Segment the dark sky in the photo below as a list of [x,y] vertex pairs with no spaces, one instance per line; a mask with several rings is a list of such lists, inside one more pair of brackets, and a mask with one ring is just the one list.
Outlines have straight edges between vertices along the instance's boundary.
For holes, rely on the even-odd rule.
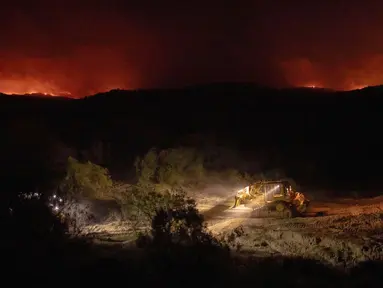
[[189,1],[185,0],[87,1],[57,0],[11,1],[2,1],[0,9],[0,91],[22,93],[26,92],[69,93],[77,97],[115,88],[128,88],[176,87],[191,84],[222,81],[250,81],[273,86],[295,85],[300,86],[312,85],[338,89],[351,89],[363,86],[383,83],[383,1],[376,0],[335,0],[309,1],[287,0],[220,0]]

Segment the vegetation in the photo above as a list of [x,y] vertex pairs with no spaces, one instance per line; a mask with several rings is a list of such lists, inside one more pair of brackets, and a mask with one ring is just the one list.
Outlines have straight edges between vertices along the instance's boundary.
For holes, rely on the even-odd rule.
[[176,149],[172,149],[157,151],[156,149],[152,149],[141,158],[139,157],[136,159],[135,164],[138,179],[138,185],[145,187],[147,185],[155,185],[157,190],[161,192],[171,189],[173,187],[187,187],[193,183],[197,183],[204,177],[205,173],[203,162],[203,157],[195,149],[187,148],[178,148]]
[[[72,157],[68,158],[65,175],[57,184],[57,192],[66,199],[67,206],[81,211],[81,199],[113,199],[118,202],[125,218],[138,227],[144,226],[147,230],[140,230],[136,243],[139,251],[126,248],[96,246],[74,234],[70,228],[77,225],[78,217],[72,222],[74,214],[67,214],[67,218],[60,218],[47,207],[44,196],[31,199],[22,198],[17,202],[12,202],[12,209],[7,212],[1,246],[6,252],[3,261],[7,261],[5,272],[16,268],[8,263],[18,263],[17,268],[32,272],[40,276],[42,271],[63,280],[68,274],[74,277],[100,272],[98,279],[126,280],[126,276],[141,280],[141,285],[176,287],[184,286],[187,278],[187,286],[220,286],[254,284],[254,280],[261,287],[282,285],[296,287],[307,287],[308,282],[316,287],[339,287],[340,283],[354,288],[363,283],[370,286],[379,280],[375,276],[365,278],[366,272],[375,271],[377,276],[381,268],[380,263],[371,263],[369,267],[360,267],[347,274],[339,273],[310,260],[281,258],[264,260],[238,257],[229,248],[237,248],[235,239],[244,233],[240,226],[223,240],[213,236],[206,228],[203,217],[197,209],[195,201],[189,198],[187,192],[197,181],[202,183],[211,177],[220,177],[242,181],[254,181],[254,176],[242,174],[233,169],[213,172],[205,170],[203,157],[193,149],[180,148],[159,151],[152,149],[142,157],[138,157],[135,162],[136,174],[135,180],[128,184],[113,180],[108,170],[91,162],[82,162]],[[40,264],[36,265],[31,259],[38,259]],[[367,283],[361,279],[367,279]]]
[[136,178],[135,183],[130,184],[113,181],[107,169],[90,162],[81,162],[72,157],[68,158],[67,166],[65,175],[58,185],[57,189],[60,195],[65,198],[66,206],[63,210],[69,218],[79,218],[78,214],[84,215],[88,213],[77,211],[85,209],[78,204],[79,199],[99,199],[104,200],[113,199],[120,205],[122,214],[125,220],[131,220],[138,227],[148,227],[152,219],[159,210],[179,209],[189,200],[184,189],[203,178],[204,174],[203,159],[194,149],[172,149],[159,151],[152,149],[141,158],[139,157],[135,160]]
[[109,191],[113,186],[113,182],[111,178],[107,169],[100,166],[92,163],[89,161],[85,163],[82,163],[72,157],[69,157],[67,165],[66,174],[63,180],[59,184],[58,189],[67,196],[77,197],[79,196],[100,199],[104,199],[108,197]]
[[[239,183],[247,184],[253,181],[265,178],[265,174],[257,177],[231,169],[226,169],[218,171],[205,170],[205,160],[201,152],[195,149],[182,147],[164,150],[150,149],[143,157],[137,157],[134,164],[136,173],[133,183],[125,183],[112,180],[108,170],[91,162],[81,162],[71,157],[68,158],[67,167],[65,176],[58,185],[58,190],[65,198],[70,207],[65,210],[69,218],[80,218],[84,220],[76,220],[85,223],[89,217],[74,217],[73,214],[79,214],[77,210],[84,210],[84,208],[77,204],[77,200],[85,198],[90,199],[107,200],[114,199],[120,207],[122,219],[130,221],[134,227],[141,230],[149,227],[152,220],[159,211],[167,211],[183,209],[187,203],[194,203],[188,196],[187,190],[202,188],[204,184],[210,181],[225,181],[229,183]],[[212,166],[211,157],[208,165]],[[81,215],[88,214],[83,211]]]

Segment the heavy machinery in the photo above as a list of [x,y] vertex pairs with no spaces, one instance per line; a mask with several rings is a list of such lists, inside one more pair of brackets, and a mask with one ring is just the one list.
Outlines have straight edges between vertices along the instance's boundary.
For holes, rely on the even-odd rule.
[[310,201],[301,193],[294,191],[290,182],[283,180],[278,181],[263,181],[257,182],[238,191],[235,197],[235,205],[231,208],[235,208],[240,205],[244,205],[253,209],[252,217],[265,217],[288,218],[303,216],[307,210]]

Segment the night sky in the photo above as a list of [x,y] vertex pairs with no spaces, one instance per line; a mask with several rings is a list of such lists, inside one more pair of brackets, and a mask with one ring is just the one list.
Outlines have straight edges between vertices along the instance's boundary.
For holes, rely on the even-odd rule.
[[0,11],[0,91],[7,93],[29,93],[70,94],[77,97],[115,88],[132,89],[140,88],[171,87],[222,81],[250,81],[275,87],[291,86],[314,86],[345,90],[383,83],[383,1],[373,0],[358,1],[348,0],[301,1],[295,0],[245,0],[229,1],[201,0],[112,1],[66,1],[50,0],[18,1],[2,1]]

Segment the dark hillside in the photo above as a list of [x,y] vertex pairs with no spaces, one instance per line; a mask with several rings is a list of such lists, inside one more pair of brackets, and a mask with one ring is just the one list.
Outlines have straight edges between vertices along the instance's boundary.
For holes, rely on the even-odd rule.
[[[137,153],[141,153],[153,146],[167,146],[186,141],[188,135],[194,135],[194,143],[227,146],[240,151],[247,161],[259,164],[265,169],[279,168],[304,185],[324,186],[342,189],[356,189],[360,187],[373,190],[380,183],[380,171],[379,164],[382,159],[380,128],[383,121],[381,92],[379,87],[349,92],[338,92],[316,89],[299,89],[275,90],[248,84],[215,84],[171,90],[125,91],[116,90],[76,100],[0,96],[1,112],[6,118],[5,126],[16,119],[30,123],[39,119],[54,138],[80,150],[88,150],[97,142],[103,143],[102,162],[118,170],[129,165]],[[14,131],[7,131],[7,137],[12,140]],[[208,139],[213,139],[215,143],[204,143]]]

